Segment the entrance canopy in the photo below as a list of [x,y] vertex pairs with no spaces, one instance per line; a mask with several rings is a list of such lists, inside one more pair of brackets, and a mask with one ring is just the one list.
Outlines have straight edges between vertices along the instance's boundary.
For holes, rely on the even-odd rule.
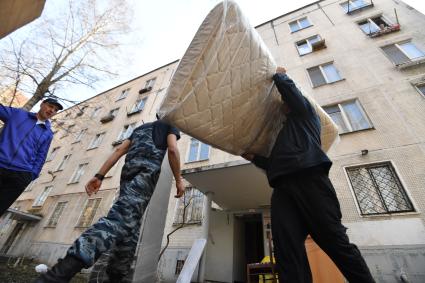
[[8,208],[7,212],[8,212],[12,214],[11,218],[15,220],[28,221],[39,221],[43,218],[42,217],[25,212],[17,210],[12,208]]
[[208,192],[213,192],[213,201],[223,209],[232,210],[242,210],[262,208],[269,206],[272,190],[269,186],[265,173],[250,163],[244,160],[230,162],[183,170],[183,177],[199,190],[205,193]]

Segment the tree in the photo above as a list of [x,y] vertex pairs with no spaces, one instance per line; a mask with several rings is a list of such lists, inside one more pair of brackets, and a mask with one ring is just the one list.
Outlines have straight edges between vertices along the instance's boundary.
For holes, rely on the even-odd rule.
[[[81,1],[75,0],[68,0],[65,6],[54,11],[51,17],[42,15],[32,30],[23,36],[18,34],[9,40],[5,39],[0,43],[0,82],[6,86],[10,86],[32,96],[23,108],[29,110],[39,101],[45,97],[56,96],[54,92],[63,89],[71,84],[78,84],[93,87],[96,82],[113,77],[117,75],[112,69],[112,64],[121,56],[120,49],[123,37],[129,32],[130,10],[125,1],[119,0],[98,1],[94,0]],[[67,97],[68,101],[74,102],[72,97]]]

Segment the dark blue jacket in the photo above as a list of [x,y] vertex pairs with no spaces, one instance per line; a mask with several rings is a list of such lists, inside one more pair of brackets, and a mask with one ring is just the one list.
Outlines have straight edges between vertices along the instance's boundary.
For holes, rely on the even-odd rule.
[[48,150],[53,137],[49,121],[45,121],[45,125],[41,124],[36,125],[37,119],[36,114],[12,107],[7,107],[0,104],[0,118],[5,124],[0,135],[0,168],[9,169],[9,170],[29,172],[32,173],[33,180],[37,178],[45,161]]
[[315,110],[308,100],[304,97],[291,79],[285,74],[275,74],[273,78],[277,88],[282,97],[283,101],[288,104],[291,111],[287,116],[285,124],[278,135],[271,153],[269,157],[255,156],[253,162],[257,166],[265,170],[271,187],[276,187],[280,179],[288,175],[321,165],[328,171],[332,164],[326,154],[322,151],[320,134],[321,130],[320,119]]

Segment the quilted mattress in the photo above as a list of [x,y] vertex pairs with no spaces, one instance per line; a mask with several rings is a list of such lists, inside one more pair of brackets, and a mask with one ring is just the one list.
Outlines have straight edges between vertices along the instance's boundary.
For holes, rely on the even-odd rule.
[[[282,111],[282,100],[272,80],[273,75],[276,69],[276,64],[268,49],[257,32],[249,23],[236,3],[232,1],[224,1],[211,10],[201,25],[179,64],[172,78],[164,99],[159,110],[160,117],[171,123],[187,134],[203,142],[230,153],[239,155],[245,152],[251,152],[268,157],[278,133],[285,122],[286,118]],[[311,101],[320,117],[322,129],[322,148],[327,151],[338,135],[337,127],[321,107],[310,98],[305,96]]]

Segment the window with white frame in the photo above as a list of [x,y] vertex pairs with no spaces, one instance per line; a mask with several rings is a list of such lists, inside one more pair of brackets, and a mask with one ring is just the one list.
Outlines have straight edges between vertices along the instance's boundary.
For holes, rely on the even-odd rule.
[[46,187],[45,187],[42,193],[37,197],[32,206],[35,207],[42,206],[47,198],[50,192],[53,188],[53,186],[48,186]]
[[362,0],[349,0],[351,1],[344,2],[340,4],[346,13],[354,12],[356,10],[360,9],[364,7],[371,6],[371,2],[370,1]]
[[290,22],[289,25],[291,32],[295,32],[308,27],[312,25],[311,24],[307,17],[306,17]]
[[69,134],[73,132],[73,129],[75,125],[71,125],[66,128],[68,129],[65,129],[61,138],[67,137]]
[[109,114],[114,117],[116,117],[118,113],[119,109],[120,108],[116,108],[109,111],[111,112]]
[[90,116],[90,118],[94,118],[98,116],[98,115],[101,111],[102,107],[100,106],[96,107],[95,107]]
[[93,199],[88,199],[84,209],[80,217],[76,226],[77,227],[89,227],[91,224],[102,199],[100,198],[97,198]]
[[130,88],[128,88],[126,89],[121,91],[120,95],[118,96],[117,100],[119,100],[123,99],[127,97],[130,91]]
[[198,161],[207,160],[209,159],[210,147],[209,145],[205,144],[194,138],[192,138],[191,137],[189,150],[187,158],[187,162],[191,162]]
[[202,222],[202,215],[204,199],[204,194],[195,188],[191,187],[187,187],[185,190],[184,196],[178,199],[174,217],[174,225],[185,223],[198,223]]
[[369,18],[360,22],[358,22],[358,24],[360,28],[365,34],[370,35],[380,32],[384,31],[392,26],[389,22],[388,20],[381,16],[375,16],[377,17]]
[[101,143],[105,135],[105,133],[98,133],[100,134],[96,134],[96,135],[91,142],[88,148],[89,149],[93,149],[98,147]]
[[75,138],[74,142],[72,143],[75,143],[80,142],[86,133],[87,131],[87,129],[84,129],[80,130],[80,131]]
[[69,179],[69,184],[75,183],[79,182],[80,178],[84,175],[85,169],[87,167],[88,163],[83,163],[85,164],[79,164],[73,174],[70,180]]
[[28,192],[32,190],[36,182],[36,180],[34,180],[30,182],[24,191],[24,192]]
[[391,163],[389,161],[384,163],[372,164],[347,168],[346,169],[352,188],[362,215],[391,214],[391,213],[410,212],[414,211],[414,208],[397,175]]
[[423,59],[425,59],[425,53],[414,44],[410,41],[401,42],[381,47],[384,52],[396,66],[403,64]]
[[310,78],[312,83],[313,87],[317,87],[323,85],[332,83],[338,81],[342,80],[342,78],[338,71],[334,65],[332,61],[331,63],[328,63],[317,66],[307,69]]
[[365,112],[361,106],[358,100],[349,101],[340,103],[335,105],[323,107],[323,108],[337,125],[339,129],[339,134],[344,133],[362,130],[372,128],[371,122],[369,120]]
[[117,138],[117,141],[121,141],[126,139],[130,137],[135,127],[136,123],[131,123],[133,124],[125,125],[123,128]]
[[145,85],[145,88],[153,88],[154,85],[156,81],[156,78],[155,78],[148,80]]
[[136,112],[143,111],[144,108],[147,100],[147,97],[143,97],[145,98],[139,98],[133,106],[131,112]]
[[57,154],[60,148],[61,147],[56,147],[54,148],[53,148],[46,160],[46,162],[49,161],[53,160]]
[[296,43],[297,49],[300,55],[304,55],[313,52],[313,44],[320,41],[321,39],[322,38],[318,35],[316,35],[303,40]]
[[415,87],[421,95],[425,98],[425,84],[419,84],[415,86]]
[[57,167],[55,171],[60,171],[64,170],[65,167],[67,163],[71,156],[71,154],[67,154],[69,155],[65,155],[64,157]]
[[46,226],[47,227],[56,227],[59,219],[61,216],[67,203],[66,201],[62,202],[58,202]]

